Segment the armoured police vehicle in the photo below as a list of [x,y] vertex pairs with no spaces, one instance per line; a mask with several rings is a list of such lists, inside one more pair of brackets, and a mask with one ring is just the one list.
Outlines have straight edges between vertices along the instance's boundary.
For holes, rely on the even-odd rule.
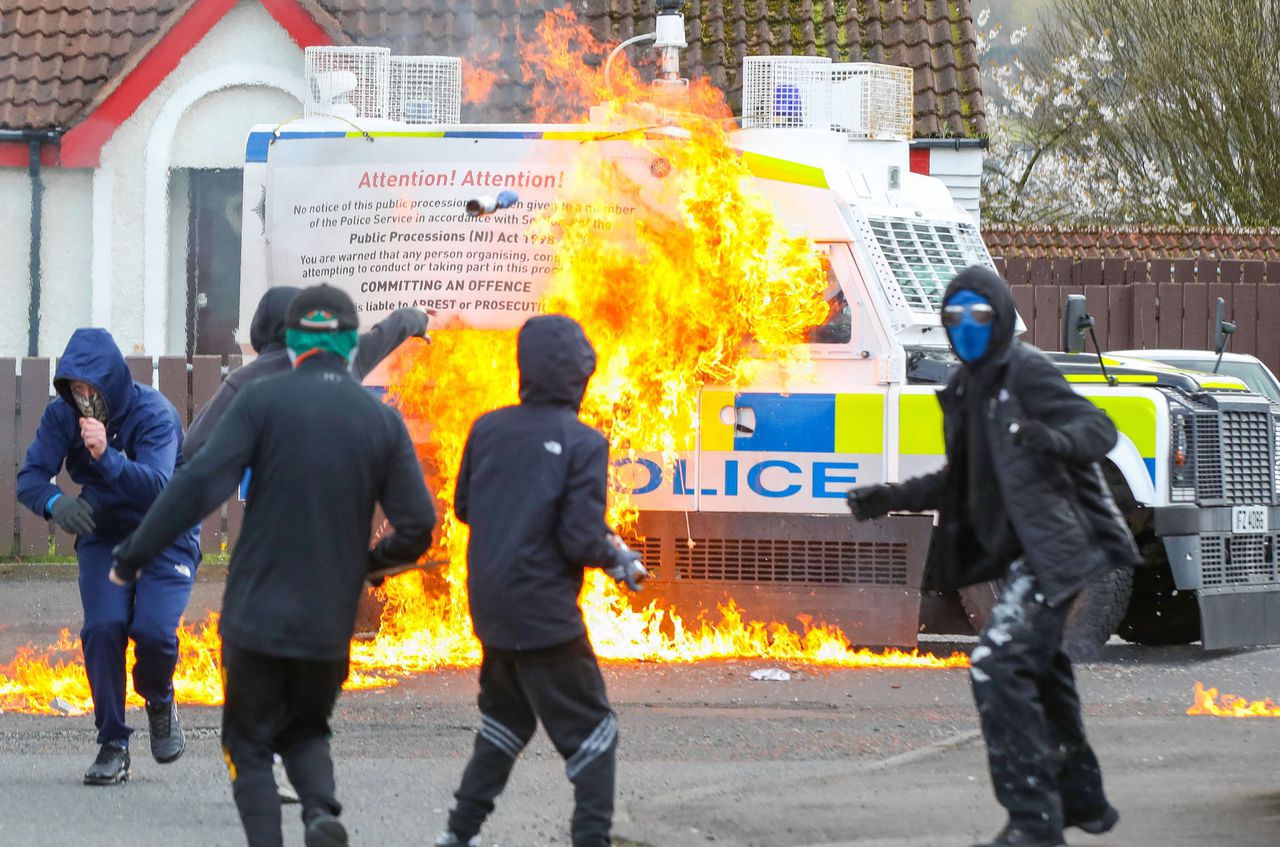
[[[753,618],[792,620],[799,615],[840,625],[856,644],[914,645],[921,631],[961,631],[984,621],[993,592],[980,586],[959,597],[922,597],[917,589],[933,524],[931,515],[898,515],[864,526],[849,520],[843,495],[854,484],[900,480],[941,466],[944,442],[936,394],[954,365],[939,319],[940,296],[953,275],[968,265],[993,265],[975,224],[939,180],[910,171],[911,88],[910,69],[793,57],[746,58],[743,116],[730,141],[792,232],[812,240],[828,270],[830,319],[810,333],[811,378],[788,386],[764,376],[754,385],[700,387],[698,438],[672,462],[658,456],[623,458],[621,478],[640,509],[641,544],[659,596],[710,610],[730,596]],[[308,51],[308,117],[252,131],[246,146],[241,326],[246,328],[258,298],[269,285],[327,281],[347,287],[369,321],[402,304],[430,307],[479,329],[518,326],[535,306],[551,266],[550,246],[523,237],[529,217],[514,212],[474,219],[462,209],[468,200],[492,210],[499,190],[515,191],[525,210],[552,204],[579,147],[594,144],[638,180],[661,178],[662,168],[609,125],[459,124],[457,59],[390,56],[376,48],[313,48]],[[1092,586],[1079,600],[1070,627],[1076,643],[1095,646],[1114,632],[1139,643],[1201,642],[1209,648],[1280,642],[1280,582],[1276,553],[1280,522],[1280,419],[1271,404],[1229,376],[1183,372],[1154,363],[1074,353],[1056,356],[1066,379],[1111,416],[1122,434],[1104,469],[1151,566],[1135,579],[1123,571]],[[667,10],[654,35],[669,77],[684,34],[678,13]],[[515,258],[485,266],[462,258],[479,233]],[[360,261],[340,261],[348,248],[361,251]]]

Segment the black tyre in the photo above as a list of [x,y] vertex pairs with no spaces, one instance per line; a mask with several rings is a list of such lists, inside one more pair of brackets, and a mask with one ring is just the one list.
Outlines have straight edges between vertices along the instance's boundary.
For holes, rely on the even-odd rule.
[[1174,583],[1162,542],[1152,533],[1144,533],[1137,538],[1147,566],[1135,571],[1133,595],[1128,611],[1118,629],[1118,634],[1127,641],[1148,646],[1164,646],[1188,644],[1200,639],[1201,625],[1198,603],[1193,591],[1179,591]]
[[[1064,634],[1064,646],[1069,656],[1076,661],[1091,661],[1097,659],[1102,647],[1117,630],[1128,608],[1133,590],[1133,571],[1127,568],[1110,570],[1089,583],[1077,596],[1069,613]],[[960,598],[968,617],[976,633],[981,633],[990,620],[992,609],[998,600],[999,582],[990,582],[960,590]]]

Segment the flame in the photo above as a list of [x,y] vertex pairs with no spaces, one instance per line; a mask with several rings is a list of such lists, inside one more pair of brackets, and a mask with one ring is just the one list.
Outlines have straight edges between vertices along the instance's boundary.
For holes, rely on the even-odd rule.
[[499,53],[495,51],[478,58],[465,57],[462,59],[463,79],[464,86],[462,101],[467,104],[480,104],[485,102],[499,79],[499,74],[493,68],[499,57]]
[[[740,155],[731,146],[723,120],[730,112],[720,92],[703,79],[656,96],[624,57],[606,81],[601,61],[588,68],[580,55],[604,56],[605,49],[567,8],[547,14],[533,42],[524,43],[525,74],[534,80],[533,101],[538,119],[583,120],[588,104],[605,104],[597,118],[622,129],[611,137],[631,143],[661,180],[640,183],[597,145],[582,144],[559,205],[534,223],[530,234],[555,244],[555,266],[543,307],[578,319],[600,356],[580,414],[608,437],[614,459],[646,451],[670,457],[695,445],[698,391],[705,385],[749,385],[765,367],[782,382],[802,383],[809,375],[803,333],[826,317],[825,276],[812,244],[791,236],[753,184]],[[480,413],[518,401],[514,331],[476,331],[454,326],[433,331],[433,345],[409,344],[392,359],[391,397],[417,432],[422,461],[442,507],[437,549],[450,563],[432,573],[409,572],[385,583],[382,622],[375,638],[352,643],[350,689],[393,685],[397,675],[478,664],[481,652],[472,630],[466,594],[466,528],[456,518],[450,505],[461,453],[472,422]],[[856,649],[839,629],[801,618],[799,626],[748,620],[732,600],[720,608],[718,621],[650,603],[638,608],[599,570],[589,570],[580,600],[593,644],[604,660],[682,662],[730,658],[754,658],[830,667],[958,668],[968,666],[967,656]],[[0,709],[39,712],[89,710],[91,705],[75,642],[66,631],[54,646],[24,649],[0,671]],[[175,684],[180,703],[221,703],[216,617],[180,631],[182,648]],[[610,505],[609,522],[623,531],[634,527],[635,508],[619,496]]]
[[1201,682],[1197,681],[1194,690],[1192,706],[1187,711],[1187,715],[1201,715],[1242,718],[1255,717],[1280,717],[1280,705],[1268,698],[1256,702],[1231,694],[1220,694],[1217,688],[1205,688]]

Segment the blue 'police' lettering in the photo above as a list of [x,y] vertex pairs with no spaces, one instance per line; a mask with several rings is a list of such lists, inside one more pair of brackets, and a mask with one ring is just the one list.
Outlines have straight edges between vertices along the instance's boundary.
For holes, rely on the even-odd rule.
[[801,484],[792,484],[780,489],[771,489],[764,487],[762,479],[763,472],[771,468],[780,468],[791,474],[801,474],[801,468],[792,462],[780,460],[769,460],[757,464],[748,471],[747,484],[751,491],[761,496],[771,498],[783,498],[793,496],[801,491]]
[[[835,475],[832,471],[856,471],[860,465],[855,462],[815,462],[813,466],[813,497],[818,498],[844,498],[848,488],[857,482],[857,474]],[[833,492],[827,487],[832,484],[844,486]]]

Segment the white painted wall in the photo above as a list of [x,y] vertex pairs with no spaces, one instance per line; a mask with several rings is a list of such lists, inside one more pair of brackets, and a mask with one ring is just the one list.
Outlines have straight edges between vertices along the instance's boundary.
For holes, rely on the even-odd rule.
[[91,324],[92,297],[91,270],[93,239],[91,193],[93,176],[90,170],[57,169],[47,168],[42,171],[44,187],[41,245],[41,300],[39,342],[40,352],[45,355],[60,353],[74,329]]
[[29,232],[31,212],[30,195],[30,182],[25,168],[0,168],[0,305],[0,357],[25,356],[28,349],[29,267]]
[[[254,124],[283,121],[301,111],[302,51],[256,0],[244,0],[214,27],[107,142],[96,171],[45,168],[44,226],[40,355],[57,355],[75,326],[99,325],[108,327],[125,353],[174,354],[185,353],[185,186],[177,186],[179,202],[171,208],[170,171],[183,168],[241,168],[245,138]],[[30,186],[25,168],[2,168],[0,176],[0,356],[25,356],[28,341]]]
[[943,147],[930,147],[930,175],[940,179],[947,187],[954,199],[973,216],[975,221],[981,225],[980,210],[980,185],[984,150],[969,147],[958,149]]
[[185,335],[173,332],[174,300],[185,297],[185,278],[179,286],[172,276],[171,252],[170,171],[178,167],[241,167],[247,130],[255,124],[284,120],[298,112],[302,88],[302,52],[286,33],[256,2],[245,0],[216,25],[114,135],[103,149],[102,165],[112,171],[110,259],[96,262],[95,271],[112,275],[109,282],[94,280],[100,289],[109,287],[112,294],[110,323],[116,338],[152,355],[185,353]]
[[[39,347],[42,356],[60,353],[72,330],[90,323],[91,306],[90,263],[92,252],[91,211],[86,201],[92,180],[91,171],[44,168],[41,173],[44,190],[42,202],[41,293]],[[0,304],[0,356],[22,357],[28,354],[30,271],[31,184],[26,168],[0,168]]]

